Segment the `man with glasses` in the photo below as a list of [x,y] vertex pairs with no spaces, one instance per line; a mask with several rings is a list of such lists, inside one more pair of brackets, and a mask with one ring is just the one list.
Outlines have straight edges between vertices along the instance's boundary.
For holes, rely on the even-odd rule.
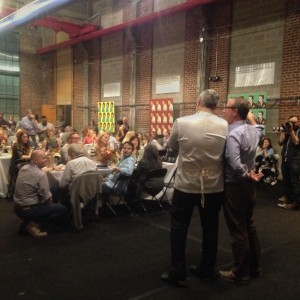
[[60,153],[61,157],[61,162],[62,164],[66,164],[70,159],[68,155],[68,151],[69,145],[75,143],[83,145],[82,144],[81,139],[78,133],[76,132],[71,132],[67,138],[67,141],[61,149]]
[[219,271],[219,276],[223,279],[231,281],[245,281],[252,277],[260,277],[260,247],[254,222],[253,214],[255,201],[255,182],[259,181],[263,174],[256,174],[254,171],[256,151],[259,141],[263,135],[263,125],[256,125],[255,118],[252,112],[249,112],[249,104],[247,100],[240,98],[231,98],[228,102],[225,108],[225,118],[229,125],[229,132],[227,137],[225,153],[225,189],[224,212],[226,222],[232,238],[232,249],[234,260],[233,267],[228,271]]

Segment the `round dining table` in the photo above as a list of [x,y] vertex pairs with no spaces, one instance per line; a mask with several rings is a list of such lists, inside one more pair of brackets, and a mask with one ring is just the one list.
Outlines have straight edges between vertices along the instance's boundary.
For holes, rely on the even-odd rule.
[[9,169],[12,155],[8,153],[2,153],[0,156],[0,197],[4,197],[3,198],[7,196],[8,187],[9,183]]

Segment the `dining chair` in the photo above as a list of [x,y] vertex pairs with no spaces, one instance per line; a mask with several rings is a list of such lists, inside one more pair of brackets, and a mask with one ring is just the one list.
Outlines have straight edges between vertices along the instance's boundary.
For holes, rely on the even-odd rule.
[[144,182],[138,192],[138,197],[137,197],[145,213],[147,213],[147,210],[140,198],[141,193],[145,193],[153,197],[149,200],[156,200],[159,205],[159,206],[162,210],[163,208],[162,202],[161,204],[162,199],[160,195],[163,190],[164,186],[164,180],[165,176],[167,173],[167,169],[163,168],[159,169],[154,169],[149,172]]
[[132,211],[130,207],[125,198],[129,183],[132,177],[130,174],[130,176],[120,175],[115,183],[112,188],[110,192],[107,196],[108,196],[106,200],[105,198],[107,197],[103,196],[102,197],[103,205],[106,205],[110,210],[113,214],[114,216],[118,216],[117,212],[116,211],[112,206],[110,202],[110,198],[117,197],[118,199],[116,205],[121,205],[121,204],[125,205],[125,206],[131,215],[132,215]]
[[96,171],[90,171],[79,175],[75,177],[70,187],[70,198],[71,206],[72,222],[75,228],[79,230],[83,228],[82,215],[82,210],[86,207],[94,207],[94,222],[97,214],[98,216],[98,209],[100,200],[99,196],[102,190],[102,177],[100,173]]

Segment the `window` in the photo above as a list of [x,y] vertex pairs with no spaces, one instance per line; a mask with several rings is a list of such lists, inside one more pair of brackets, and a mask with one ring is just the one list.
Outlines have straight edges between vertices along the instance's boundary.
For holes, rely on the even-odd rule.
[[13,115],[16,121],[19,120],[19,91],[20,89],[19,84],[20,80],[19,63],[19,35],[16,33],[11,33],[6,35],[0,36],[0,111],[4,112],[5,115],[4,118],[7,119],[9,115]]

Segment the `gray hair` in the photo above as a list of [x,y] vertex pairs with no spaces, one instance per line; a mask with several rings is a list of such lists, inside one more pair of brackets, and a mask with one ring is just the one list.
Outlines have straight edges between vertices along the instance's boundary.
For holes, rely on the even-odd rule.
[[86,152],[83,146],[79,144],[75,143],[73,143],[69,145],[68,150],[68,154],[70,155],[71,153],[75,155],[75,156],[82,155],[82,154],[86,156]]
[[212,109],[215,109],[217,106],[219,100],[219,96],[215,90],[211,89],[208,89],[204,91],[199,95],[197,103],[202,106],[205,107]]

